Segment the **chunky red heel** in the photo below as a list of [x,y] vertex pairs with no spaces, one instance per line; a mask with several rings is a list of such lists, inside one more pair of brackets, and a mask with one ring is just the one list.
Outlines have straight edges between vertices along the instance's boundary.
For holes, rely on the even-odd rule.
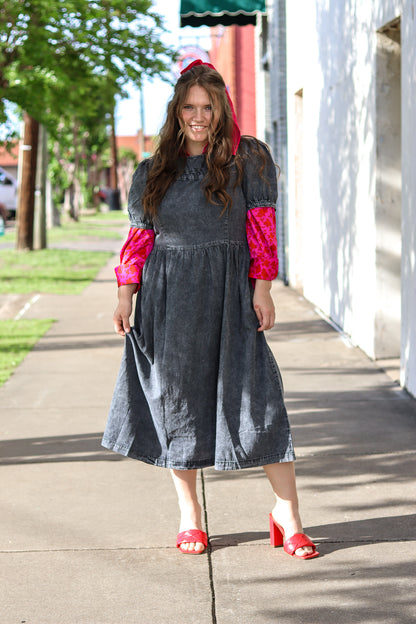
[[271,513],[269,515],[270,537],[270,542],[271,546],[276,547],[283,545],[283,533],[275,522],[273,517]]
[[[285,540],[283,528],[275,521],[271,513],[269,514],[270,536],[270,540],[271,546],[275,547],[283,545],[284,551],[291,556],[302,559],[311,559],[319,556],[319,552],[316,550],[316,546],[304,533],[298,533]],[[305,547],[310,547],[313,549],[311,553],[307,553],[300,555],[296,555],[296,550]]]

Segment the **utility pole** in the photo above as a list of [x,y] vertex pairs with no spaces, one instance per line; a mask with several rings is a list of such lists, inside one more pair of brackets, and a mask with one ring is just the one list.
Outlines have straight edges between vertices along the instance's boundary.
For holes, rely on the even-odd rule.
[[44,126],[40,125],[39,129],[38,152],[38,164],[36,172],[36,186],[35,193],[34,216],[34,249],[43,249],[47,247],[46,226],[46,181],[47,159],[47,134]]
[[146,153],[145,128],[144,130],[145,125],[144,102],[143,84],[141,85],[139,93],[140,95],[140,108],[141,130],[141,160],[148,156]]
[[21,164],[22,162],[21,185],[19,195],[19,200],[16,250],[33,250],[34,207],[38,142],[39,126],[38,122],[27,113],[24,113],[24,132],[23,145],[19,146],[22,151]]
[[115,122],[114,107],[111,112],[111,118],[110,123],[111,127],[110,134],[111,165],[110,172],[110,187],[113,189],[117,189],[118,183],[117,176],[118,160],[116,139],[115,128]]
[[111,187],[109,202],[110,210],[121,210],[120,197],[120,193],[118,187],[118,181],[117,177],[118,173],[118,159],[115,128],[115,121],[114,106],[111,111],[111,114],[110,125],[111,123],[110,140],[111,166],[110,171],[110,189]]

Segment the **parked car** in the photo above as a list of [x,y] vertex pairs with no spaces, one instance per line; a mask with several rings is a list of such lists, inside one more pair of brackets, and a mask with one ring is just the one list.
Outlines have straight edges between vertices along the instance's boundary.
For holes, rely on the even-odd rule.
[[0,204],[3,204],[7,210],[10,217],[16,216],[17,190],[17,182],[15,178],[0,166]]

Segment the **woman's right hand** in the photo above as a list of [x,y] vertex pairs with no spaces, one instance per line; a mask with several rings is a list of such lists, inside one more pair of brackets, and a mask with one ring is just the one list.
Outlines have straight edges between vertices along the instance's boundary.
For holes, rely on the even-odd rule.
[[137,289],[137,284],[127,284],[119,287],[118,294],[119,302],[113,316],[113,320],[115,332],[122,336],[130,332],[130,321],[129,321],[132,311],[132,298]]

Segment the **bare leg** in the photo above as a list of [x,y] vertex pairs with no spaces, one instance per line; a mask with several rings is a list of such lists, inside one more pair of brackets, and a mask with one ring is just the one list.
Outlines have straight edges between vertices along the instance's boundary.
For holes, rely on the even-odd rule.
[[[263,468],[270,482],[276,497],[276,502],[272,512],[273,517],[283,528],[286,540],[296,533],[303,533],[302,525],[299,512],[299,507],[296,484],[294,462],[285,462],[266,465]],[[305,547],[296,550],[296,555],[313,552],[311,547]]]
[[[198,501],[196,489],[197,474],[197,470],[177,470],[171,469],[171,473],[177,494],[181,517],[179,532],[194,529],[202,530],[201,513],[201,507]],[[182,550],[189,550],[202,551],[206,548],[201,542],[182,544]]]

